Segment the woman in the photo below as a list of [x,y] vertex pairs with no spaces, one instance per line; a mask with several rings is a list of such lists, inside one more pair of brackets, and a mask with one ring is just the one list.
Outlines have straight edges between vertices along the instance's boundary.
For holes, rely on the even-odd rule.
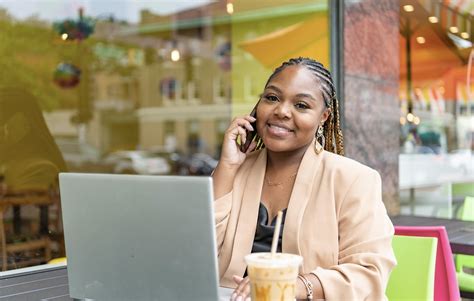
[[[269,77],[256,109],[256,118],[249,116],[235,118],[225,133],[220,161],[213,174],[218,255],[221,285],[235,288],[232,300],[249,300],[250,290],[244,256],[252,252],[269,251],[277,212],[282,209],[284,216],[278,249],[286,253],[300,254],[303,258],[303,263],[297,283],[296,294],[298,299],[306,299],[309,294],[308,285],[312,285],[314,299],[341,300],[385,300],[385,289],[391,269],[395,264],[391,243],[393,228],[381,199],[381,179],[376,171],[343,156],[343,140],[339,120],[338,103],[330,73],[319,63],[309,58],[296,58],[284,63]],[[240,151],[237,140],[246,141],[247,131],[256,131],[258,135],[245,153]],[[256,121],[255,128],[250,124]]]

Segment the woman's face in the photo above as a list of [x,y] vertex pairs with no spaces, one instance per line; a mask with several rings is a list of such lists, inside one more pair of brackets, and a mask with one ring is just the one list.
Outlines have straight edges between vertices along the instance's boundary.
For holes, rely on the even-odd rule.
[[303,66],[289,66],[284,69],[271,80],[266,87],[263,93],[257,109],[257,130],[265,145],[270,151],[279,152],[292,151],[307,147],[312,141],[320,123],[328,118],[329,113],[324,104],[319,82],[315,76]]

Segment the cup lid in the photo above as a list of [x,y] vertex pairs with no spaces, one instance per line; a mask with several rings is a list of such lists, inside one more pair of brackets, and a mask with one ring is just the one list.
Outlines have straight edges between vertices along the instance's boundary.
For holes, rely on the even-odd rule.
[[263,252],[261,253],[253,253],[245,256],[245,260],[247,264],[252,266],[271,267],[277,267],[294,266],[298,267],[302,262],[303,258],[299,255],[286,253],[276,253],[273,257],[271,253]]

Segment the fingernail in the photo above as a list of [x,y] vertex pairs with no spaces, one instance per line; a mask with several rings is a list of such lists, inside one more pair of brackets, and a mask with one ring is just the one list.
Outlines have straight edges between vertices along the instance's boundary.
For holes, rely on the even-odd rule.
[[239,295],[236,300],[237,301],[242,301],[242,296]]

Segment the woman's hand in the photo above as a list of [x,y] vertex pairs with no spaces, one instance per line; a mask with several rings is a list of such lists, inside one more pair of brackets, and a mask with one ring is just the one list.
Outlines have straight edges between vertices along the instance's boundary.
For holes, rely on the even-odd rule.
[[250,284],[248,276],[244,278],[237,276],[233,275],[233,280],[237,283],[237,287],[236,288],[231,296],[231,301],[250,301]]
[[237,142],[238,137],[240,136],[241,142],[245,142],[246,136],[246,129],[250,131],[256,130],[251,126],[251,122],[255,122],[255,118],[250,116],[246,116],[240,117],[234,119],[225,133],[222,148],[221,155],[217,166],[213,173],[213,181],[214,197],[217,199],[230,192],[233,188],[234,179],[240,166],[244,161],[248,153],[256,148],[256,143],[253,141],[245,153],[242,152]]
[[220,162],[226,166],[231,167],[238,167],[245,161],[246,155],[250,152],[255,148],[256,144],[257,143],[253,142],[245,153],[241,152],[239,145],[237,144],[237,140],[240,135],[241,144],[245,143],[247,137],[246,130],[251,131],[256,130],[252,127],[251,123],[257,119],[248,115],[242,117],[238,117],[233,120],[228,128],[225,133],[221,153]]
[[[233,278],[234,281],[237,285],[231,297],[230,301],[251,301],[250,286],[249,278],[248,276],[244,278],[234,275]],[[301,279],[297,278],[296,285],[296,299],[301,300],[306,299],[307,295],[307,291],[305,286],[301,280]],[[322,292],[322,287],[320,282],[318,278],[311,274],[306,276],[312,275],[317,281],[311,281],[313,284],[314,294],[314,298],[318,300],[320,299],[324,299],[324,295]]]

